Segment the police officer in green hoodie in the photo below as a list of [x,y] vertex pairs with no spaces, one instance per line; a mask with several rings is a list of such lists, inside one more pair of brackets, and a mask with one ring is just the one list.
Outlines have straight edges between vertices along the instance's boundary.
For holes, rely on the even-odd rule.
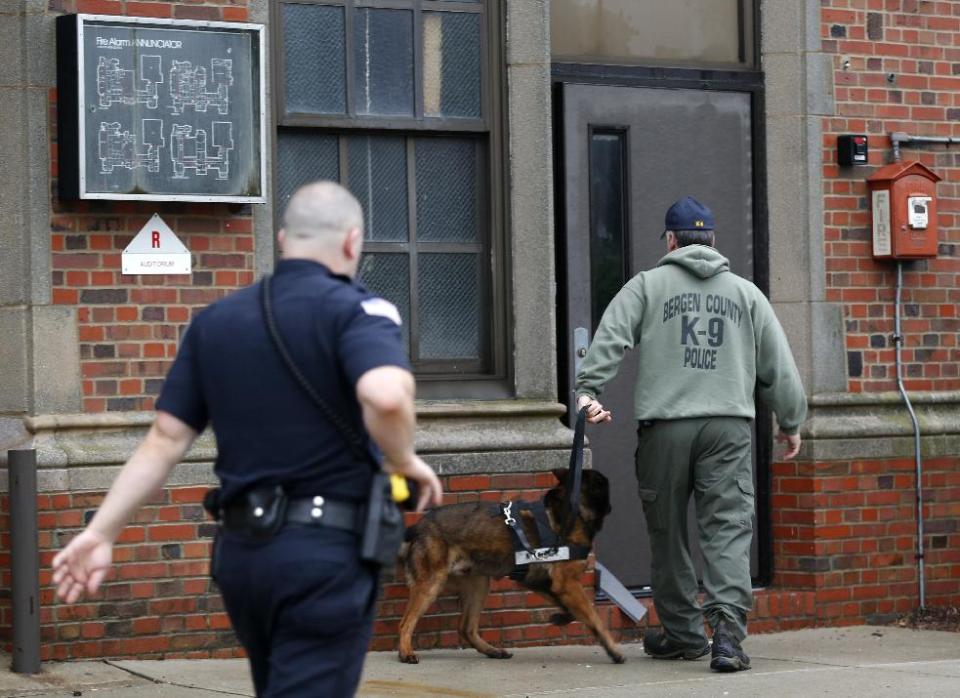
[[[806,398],[786,337],[766,297],[753,283],[729,271],[729,261],[715,249],[714,217],[708,208],[689,196],[670,206],[665,219],[666,254],[654,269],[639,273],[628,281],[607,307],[576,379],[577,407],[588,406],[588,420],[596,424],[612,419],[598,399],[605,384],[616,374],[626,349],[640,347],[634,417],[639,421],[636,472],[651,545],[653,598],[662,626],[661,632],[647,631],[644,640],[645,652],[655,658],[693,660],[711,652],[703,621],[704,616],[713,632],[711,668],[720,672],[750,669],[750,661],[740,644],[747,634],[746,617],[752,606],[750,555],[754,494],[752,475],[751,420],[755,417],[754,391],[776,415],[788,460],[798,453],[801,441],[798,430],[806,415]],[[691,492],[695,499],[699,538],[705,564],[702,580],[706,596],[702,609],[697,602],[698,584],[687,540],[687,508]]]

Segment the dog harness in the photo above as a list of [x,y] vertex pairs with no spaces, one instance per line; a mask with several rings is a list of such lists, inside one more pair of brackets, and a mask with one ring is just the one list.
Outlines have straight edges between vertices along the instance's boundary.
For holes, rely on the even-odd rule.
[[[517,582],[525,578],[530,564],[586,559],[591,551],[590,546],[566,544],[566,540],[579,514],[580,491],[582,475],[584,435],[586,416],[586,407],[578,412],[569,469],[565,486],[567,492],[566,517],[558,534],[551,528],[544,501],[508,501],[500,505],[504,520],[513,535],[515,558],[514,569],[508,576]],[[536,526],[540,547],[533,548],[525,532],[519,515],[523,510],[531,513]]]

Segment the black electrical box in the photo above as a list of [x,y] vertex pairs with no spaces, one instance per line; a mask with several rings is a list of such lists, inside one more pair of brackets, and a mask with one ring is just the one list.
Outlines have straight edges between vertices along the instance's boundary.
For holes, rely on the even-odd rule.
[[838,164],[841,166],[868,165],[868,137],[865,135],[854,135],[849,134],[838,136]]

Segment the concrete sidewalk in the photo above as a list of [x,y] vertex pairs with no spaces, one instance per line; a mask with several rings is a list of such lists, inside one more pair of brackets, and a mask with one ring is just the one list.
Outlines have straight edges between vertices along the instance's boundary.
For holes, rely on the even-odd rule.
[[[744,646],[754,662],[752,671],[723,675],[710,672],[708,659],[693,662],[653,660],[643,655],[641,645],[625,645],[626,665],[611,665],[599,647],[583,646],[518,649],[511,660],[488,660],[472,650],[439,650],[420,653],[421,664],[413,666],[399,664],[394,653],[370,653],[359,695],[371,698],[436,696],[460,698],[558,696],[619,697],[634,696],[794,696],[828,695],[843,696],[960,696],[960,633],[863,626],[850,628],[809,630],[752,636]],[[50,663],[38,677],[24,677],[0,670],[0,698],[35,696],[49,698],[80,695],[89,698],[206,698],[253,695],[245,660],[171,660]]]

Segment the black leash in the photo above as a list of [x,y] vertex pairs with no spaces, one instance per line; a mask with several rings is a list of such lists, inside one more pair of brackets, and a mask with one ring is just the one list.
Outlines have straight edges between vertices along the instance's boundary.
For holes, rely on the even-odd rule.
[[574,432],[574,436],[566,485],[567,493],[567,517],[560,534],[561,541],[565,541],[572,529],[578,515],[581,491],[583,460],[583,455],[587,410],[585,406],[578,413]]
[[[536,562],[552,562],[574,559],[586,559],[590,551],[590,546],[569,545],[567,540],[579,514],[580,492],[582,480],[583,454],[586,414],[586,407],[579,411],[575,427],[569,468],[565,486],[567,490],[567,512],[559,533],[555,534],[545,524],[546,514],[543,502],[517,502],[515,511],[513,501],[501,504],[501,513],[514,536],[515,546],[515,570],[510,576],[516,580],[525,577],[526,565]],[[541,548],[533,547],[525,533],[519,512],[525,510],[531,511],[537,526]]]

